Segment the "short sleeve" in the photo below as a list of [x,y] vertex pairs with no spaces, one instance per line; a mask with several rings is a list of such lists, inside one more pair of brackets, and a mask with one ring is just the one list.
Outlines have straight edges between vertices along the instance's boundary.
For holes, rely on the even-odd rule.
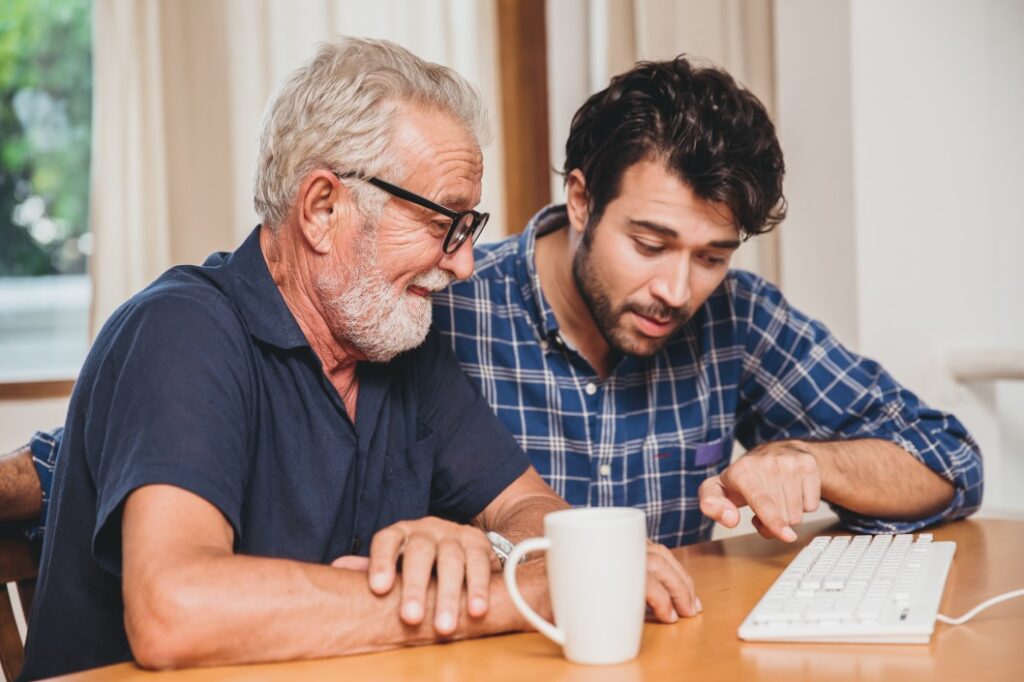
[[417,390],[420,420],[440,439],[431,488],[431,513],[460,522],[469,522],[529,468],[530,464],[526,455],[496,416],[477,388],[464,373],[449,345],[432,329],[416,358]]
[[899,384],[878,363],[855,354],[838,342],[825,326],[791,307],[775,287],[750,276],[737,279],[734,299],[745,345],[744,368],[741,382],[737,437],[747,449],[764,442],[786,439],[831,440],[875,438],[893,442],[955,486],[953,502],[939,514],[910,523],[864,517],[832,505],[845,525],[860,532],[909,532],[930,523],[965,517],[980,506],[982,494],[982,460],[977,444],[956,417],[928,407],[912,392]]
[[97,504],[93,548],[96,560],[112,573],[120,573],[120,520],[123,503],[132,491],[148,484],[169,484],[196,494],[217,507],[232,526],[238,542],[243,491],[248,471],[247,426],[249,422],[250,353],[245,333],[228,303],[207,301],[173,293],[143,295],[120,310],[103,331],[96,345],[104,350],[95,360],[94,381],[89,388],[86,440],[87,464],[95,482]]

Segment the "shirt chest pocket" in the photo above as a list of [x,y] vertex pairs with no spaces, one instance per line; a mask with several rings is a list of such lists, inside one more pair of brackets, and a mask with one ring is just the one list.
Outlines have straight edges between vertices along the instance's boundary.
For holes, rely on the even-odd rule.
[[[695,505],[699,486],[708,477],[718,474],[729,464],[732,447],[732,439],[719,439],[704,443],[684,443],[680,437],[660,435],[647,437],[644,442],[644,479],[657,479],[661,509],[680,510]],[[694,503],[687,506],[687,499]]]
[[728,464],[731,456],[732,446],[732,439],[720,439],[702,443],[682,443],[680,438],[647,438],[644,445],[645,454],[654,460],[654,466],[660,475],[669,475],[683,472],[702,473],[706,476],[714,475]]
[[431,489],[437,442],[435,435],[430,435],[410,445],[395,449],[387,453],[385,460],[382,507],[384,516],[379,520],[381,529],[398,521],[421,518],[429,514],[431,495]]
[[732,450],[732,438],[720,439],[707,442],[684,443],[681,438],[663,436],[645,438],[644,449],[648,479],[653,476],[658,482],[657,493],[660,498],[658,504],[650,505],[649,520],[651,534],[663,542],[672,546],[681,544],[685,541],[693,541],[701,531],[702,516],[699,511],[698,489],[704,480],[721,472],[729,464]]

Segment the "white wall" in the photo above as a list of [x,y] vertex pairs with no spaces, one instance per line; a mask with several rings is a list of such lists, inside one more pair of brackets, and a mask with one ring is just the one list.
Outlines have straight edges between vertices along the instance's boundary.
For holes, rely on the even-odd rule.
[[1019,122],[1024,108],[1024,3],[1001,1],[869,0],[823,3],[804,0],[781,0],[776,4],[779,128],[790,174],[787,186],[792,216],[782,228],[782,283],[787,294],[799,306],[833,326],[852,347],[879,360],[900,380],[934,406],[956,413],[981,443],[986,465],[986,511],[1024,511],[1024,391],[1020,385],[998,384],[957,385],[947,370],[948,353],[963,348],[1024,348],[1024,223],[1016,201],[1024,185],[1024,129]]
[[776,39],[776,120],[787,168],[784,190],[789,200],[788,218],[779,230],[781,276],[784,289],[796,304],[825,322],[846,344],[857,346],[858,332],[853,180],[852,115],[850,85],[850,61],[849,6],[846,1],[821,3],[816,0],[782,0],[777,4]]
[[0,454],[9,452],[26,444],[36,430],[50,429],[56,426],[64,425],[70,398],[41,398],[39,399],[13,400],[0,400]]

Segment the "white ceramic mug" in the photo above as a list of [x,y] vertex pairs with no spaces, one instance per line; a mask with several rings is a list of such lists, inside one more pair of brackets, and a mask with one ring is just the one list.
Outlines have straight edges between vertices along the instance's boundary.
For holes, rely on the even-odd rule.
[[[544,635],[563,647],[564,656],[572,662],[589,664],[616,664],[633,659],[638,655],[645,616],[646,554],[645,514],[640,509],[607,507],[571,509],[551,513],[544,517],[544,537],[527,539],[516,545],[505,564],[504,579],[513,602],[526,619]],[[524,600],[516,583],[516,568],[519,561],[527,552],[548,551],[547,564],[549,587],[556,626],[541,618]]]

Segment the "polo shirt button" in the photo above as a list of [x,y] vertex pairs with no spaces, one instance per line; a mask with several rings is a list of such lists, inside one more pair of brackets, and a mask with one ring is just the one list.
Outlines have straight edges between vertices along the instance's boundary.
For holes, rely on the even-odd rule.
[[600,475],[605,477],[610,476],[611,472],[611,468],[609,464],[602,464],[599,468]]
[[547,340],[543,340],[540,342],[540,346],[542,350],[547,351],[549,348],[549,343]]
[[588,382],[584,388],[585,392],[589,395],[594,395],[597,391],[597,386],[592,382]]

